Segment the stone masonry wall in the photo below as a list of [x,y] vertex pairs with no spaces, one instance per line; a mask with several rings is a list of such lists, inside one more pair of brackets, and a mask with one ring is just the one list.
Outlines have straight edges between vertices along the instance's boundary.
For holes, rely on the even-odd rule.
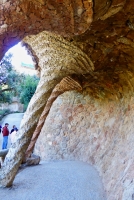
[[115,101],[109,100],[101,101],[101,99],[94,99],[88,95],[86,91],[82,94],[74,92],[67,92],[60,96],[54,103],[44,126],[38,139],[35,149],[35,153],[41,156],[42,160],[57,160],[61,159],[68,160],[78,160],[89,163],[95,166],[99,172],[102,178],[107,197],[108,200],[133,200],[134,196],[134,147],[134,97],[127,99],[123,99],[119,101]]
[[0,108],[1,110],[8,109],[13,112],[19,111],[17,112],[23,112],[24,111],[24,107],[23,104],[22,104],[18,102],[11,102],[13,103],[8,104],[10,103],[6,103],[0,104]]

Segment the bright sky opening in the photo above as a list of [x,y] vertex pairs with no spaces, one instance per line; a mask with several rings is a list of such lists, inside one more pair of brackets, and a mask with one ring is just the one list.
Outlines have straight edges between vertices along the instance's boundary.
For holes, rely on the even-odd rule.
[[12,61],[12,63],[15,68],[19,68],[21,65],[21,63],[30,64],[34,65],[33,64],[33,62],[31,56],[27,54],[27,52],[25,48],[26,47],[22,47],[20,41],[19,43],[10,49],[9,49],[8,53],[9,52],[13,54]]
[[[27,49],[26,51],[25,47],[21,46],[21,42],[19,42],[19,43],[10,49],[9,49],[7,53],[9,53],[9,52],[13,55],[12,58],[12,65],[14,66],[15,70],[19,72],[20,73],[30,74],[31,75],[36,74],[36,70],[35,69],[34,71],[34,66],[31,56],[27,54]],[[28,67],[23,67],[25,66],[29,66],[27,65],[32,65],[33,67],[32,67],[33,69],[31,69]]]

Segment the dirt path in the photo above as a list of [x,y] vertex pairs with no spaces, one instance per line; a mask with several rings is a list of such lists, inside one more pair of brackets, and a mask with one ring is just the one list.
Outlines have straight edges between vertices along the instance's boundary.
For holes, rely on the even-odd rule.
[[71,161],[56,161],[54,162],[43,162],[39,165],[30,167],[27,167],[19,172],[16,177],[13,186],[10,188],[0,188],[0,199],[8,200],[12,199],[13,200],[106,200],[100,178],[96,170],[91,166],[87,164],[81,162]]
[[[21,120],[23,116],[23,113],[12,113],[14,114],[10,114],[4,117],[0,123],[1,126],[2,124],[2,128],[5,124],[6,123],[10,124],[9,125],[9,130],[11,130],[13,126],[13,125],[17,125],[16,126],[19,130]],[[2,146],[2,140],[3,138],[1,133],[0,136],[0,150]],[[10,146],[10,138],[9,136],[8,145],[8,149]]]

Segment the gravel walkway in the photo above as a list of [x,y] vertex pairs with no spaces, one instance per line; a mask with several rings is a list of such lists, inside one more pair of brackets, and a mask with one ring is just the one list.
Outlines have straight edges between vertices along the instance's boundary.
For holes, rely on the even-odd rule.
[[41,164],[36,166],[27,167],[20,170],[15,179],[12,188],[0,188],[0,199],[8,200],[12,199],[13,200],[106,200],[103,189],[101,181],[96,170],[91,166],[82,162],[70,161],[57,161],[53,162],[41,162]]

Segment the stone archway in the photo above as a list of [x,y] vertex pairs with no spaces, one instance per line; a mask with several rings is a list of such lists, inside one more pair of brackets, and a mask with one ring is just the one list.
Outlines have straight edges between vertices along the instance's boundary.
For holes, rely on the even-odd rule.
[[66,77],[62,79],[60,83],[56,85],[51,94],[49,98],[41,115],[39,119],[39,121],[35,130],[33,134],[29,145],[26,151],[24,161],[28,160],[26,159],[32,156],[31,155],[34,149],[34,147],[39,135],[44,124],[48,115],[53,103],[57,98],[60,95],[67,91],[74,90],[81,91],[82,89],[81,85],[78,81],[78,79],[76,80],[74,80],[75,76],[74,78],[70,77]]
[[[1,45],[0,53],[1,58],[8,48],[13,45],[19,40],[24,38],[24,43],[27,47],[34,57],[36,65],[41,74],[41,80],[34,96],[30,103],[21,126],[20,135],[18,139],[17,145],[11,148],[6,158],[1,174],[1,184],[5,186],[11,185],[20,163],[37,124],[38,120],[51,93],[54,87],[65,77],[72,74],[81,75],[81,79],[84,88],[88,88],[88,92],[91,97],[97,98],[99,102],[104,101],[109,109],[102,108],[108,114],[106,125],[112,124],[109,135],[106,128],[104,132],[108,138],[117,143],[121,137],[122,146],[120,154],[127,155],[126,160],[121,161],[129,164],[121,164],[123,172],[123,176],[115,176],[119,184],[115,184],[114,191],[109,189],[113,186],[113,178],[111,178],[107,185],[107,189],[110,200],[124,198],[123,200],[133,197],[133,174],[132,169],[134,161],[133,158],[133,147],[131,147],[133,140],[132,131],[133,133],[133,107],[134,67],[134,22],[133,9],[134,5],[133,0],[121,0],[117,1],[95,0],[93,5],[92,1],[65,1],[57,1],[56,5],[54,1],[13,1],[4,1],[0,5],[2,18],[1,19],[0,39]],[[116,142],[112,134],[114,128],[120,132]],[[129,155],[123,147],[124,144],[132,148]],[[116,117],[115,123],[110,119],[112,112]],[[98,164],[103,165],[102,161],[105,154],[101,154],[102,158]],[[105,153],[112,156],[112,149],[109,154],[107,150]],[[44,30],[57,33],[55,34],[45,32]],[[14,17],[13,22],[10,16],[12,13]],[[110,107],[110,102],[115,105]],[[31,20],[33,20],[33,25],[31,26]],[[99,110],[101,105],[97,104]],[[67,18],[70,23],[66,23]],[[122,128],[118,125],[121,123]],[[105,140],[101,141],[105,144]],[[23,22],[20,27],[20,22]],[[71,9],[70,13],[67,12]],[[95,100],[92,105],[94,106]],[[47,22],[45,25],[45,19]],[[115,195],[113,198],[113,192]],[[63,36],[58,36],[58,34]],[[44,15],[42,16],[43,11]]]
[[[45,32],[43,32],[38,35],[25,38],[24,42],[26,43],[28,39],[28,45],[32,47],[33,52],[36,52],[36,57],[38,57],[39,61],[38,65],[41,67],[41,71],[40,80],[33,98],[32,98],[25,114],[22,121],[17,142],[10,149],[7,155],[4,163],[2,168],[1,183],[6,186],[10,186],[11,185],[26,150],[31,139],[33,133],[38,122],[39,118],[52,91],[55,86],[59,83],[61,79],[69,75],[74,74],[92,73],[93,64],[88,56],[78,48],[72,44],[71,44],[59,36]],[[57,63],[57,55],[60,55],[60,60],[59,58]],[[40,50],[42,49],[42,52],[38,50],[40,44]],[[88,66],[88,68],[85,67]],[[17,153],[17,158],[16,156]]]
[[7,1],[9,0],[1,0],[0,3],[0,60],[5,52],[28,35],[37,34],[45,30],[59,34],[63,36],[69,37],[75,35],[81,34],[87,30],[92,21],[92,14],[93,16],[92,5],[93,5],[92,0],[87,0],[83,2],[82,0],[77,1],[75,0],[58,1],[48,0],[50,1],[42,0],[18,0],[20,1],[13,0]]

